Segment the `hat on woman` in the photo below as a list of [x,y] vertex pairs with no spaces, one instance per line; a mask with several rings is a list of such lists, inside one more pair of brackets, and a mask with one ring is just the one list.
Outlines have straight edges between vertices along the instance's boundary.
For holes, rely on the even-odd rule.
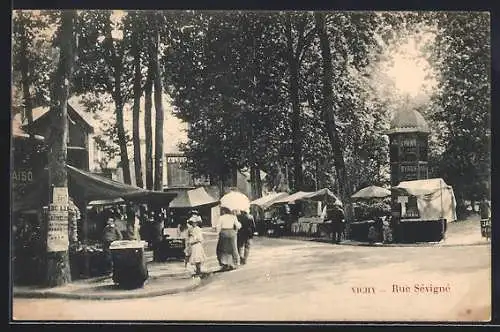
[[199,216],[200,215],[198,211],[199,210],[191,210],[190,213],[191,215],[195,215]]
[[200,223],[202,220],[200,216],[196,214],[193,214],[187,221],[187,222],[192,224],[193,223]]

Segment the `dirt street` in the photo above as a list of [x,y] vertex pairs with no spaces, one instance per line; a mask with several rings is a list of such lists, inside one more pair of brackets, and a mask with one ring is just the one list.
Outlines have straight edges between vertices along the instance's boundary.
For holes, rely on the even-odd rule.
[[256,238],[249,263],[235,271],[216,274],[207,284],[192,292],[144,299],[93,301],[55,299],[13,299],[13,316],[17,320],[163,320],[282,321],[363,321],[368,320],[389,321],[486,321],[490,319],[491,288],[490,255],[490,245],[451,247],[369,247],[343,246],[320,243],[278,239]]

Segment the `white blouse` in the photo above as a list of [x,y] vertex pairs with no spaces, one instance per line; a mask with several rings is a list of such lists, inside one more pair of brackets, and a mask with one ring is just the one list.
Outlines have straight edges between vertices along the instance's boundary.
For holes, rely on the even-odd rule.
[[216,226],[217,233],[218,232],[219,232],[223,229],[235,229],[234,226],[236,226],[236,230],[240,229],[241,227],[241,223],[240,223],[235,215],[227,214],[220,216],[219,220]]

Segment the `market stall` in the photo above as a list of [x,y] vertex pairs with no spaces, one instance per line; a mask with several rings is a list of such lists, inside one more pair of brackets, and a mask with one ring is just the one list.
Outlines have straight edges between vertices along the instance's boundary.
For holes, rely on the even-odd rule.
[[[72,167],[67,164],[68,176],[68,190],[69,196],[81,213],[81,218],[78,224],[78,242],[69,248],[70,260],[73,278],[78,278],[84,276],[96,276],[102,273],[100,266],[102,262],[102,251],[101,240],[103,221],[99,228],[99,220],[88,220],[93,217],[87,215],[87,205],[92,202],[91,209],[102,203],[121,204],[125,203],[140,204],[146,204],[156,207],[161,206],[167,208],[170,202],[177,195],[174,193],[156,192],[128,185]],[[37,225],[43,225],[45,216],[43,207],[48,205],[49,189],[48,172],[44,172],[37,180],[26,187],[26,195],[21,199],[15,199],[11,207],[13,213],[24,215],[29,211],[38,220]],[[95,226],[90,235],[91,225]],[[93,239],[89,238],[91,234]]]
[[169,216],[169,227],[176,227],[182,222],[188,219],[190,210],[194,209],[198,210],[202,218],[202,222],[201,226],[215,226],[218,218],[217,210],[218,211],[219,200],[213,197],[202,187],[193,189],[187,190],[174,189],[167,191],[178,194],[172,201],[169,206],[170,213]]
[[325,235],[327,230],[321,227],[325,221],[325,216],[326,207],[331,206],[342,206],[342,202],[327,188],[322,189],[314,192],[308,192],[300,191],[291,195],[286,196],[273,202],[272,206],[279,207],[285,205],[289,206],[289,209],[285,208],[284,216],[278,216],[284,219],[285,228],[285,232],[293,235],[312,236],[318,236]]
[[214,228],[219,216],[219,200],[213,197],[202,187],[199,188],[186,190],[182,189],[175,189],[167,191],[178,195],[170,202],[168,220],[163,233],[163,237],[160,243],[155,247],[154,258],[155,261],[165,261],[172,258],[179,259],[184,259],[185,238],[180,237],[178,230],[179,225],[186,223],[192,210],[197,210],[202,220],[201,226],[213,226]]
[[372,185],[363,188],[351,196],[353,200],[354,216],[354,220],[350,224],[350,239],[360,241],[385,242],[392,242],[392,233],[389,233],[390,226],[391,198],[391,191],[382,187]]
[[399,242],[431,242],[443,240],[447,227],[447,223],[456,221],[456,202],[452,186],[446,184],[444,180],[440,178],[400,182],[398,186],[392,188],[393,206],[393,214],[398,220],[395,231],[395,239]]
[[254,217],[256,225],[257,231],[260,235],[264,234],[266,230],[266,224],[270,224],[275,216],[275,215],[279,213],[279,209],[273,208],[273,204],[278,200],[283,198],[289,196],[289,194],[285,192],[273,192],[266,195],[255,200],[250,202],[251,206],[250,208],[251,212]]

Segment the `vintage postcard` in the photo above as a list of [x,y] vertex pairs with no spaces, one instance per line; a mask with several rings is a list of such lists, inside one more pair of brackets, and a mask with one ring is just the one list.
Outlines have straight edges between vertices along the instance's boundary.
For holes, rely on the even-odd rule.
[[333,11],[12,10],[11,256],[12,322],[37,321],[168,321],[255,322],[489,322],[491,318],[491,230],[490,17],[489,12]]

